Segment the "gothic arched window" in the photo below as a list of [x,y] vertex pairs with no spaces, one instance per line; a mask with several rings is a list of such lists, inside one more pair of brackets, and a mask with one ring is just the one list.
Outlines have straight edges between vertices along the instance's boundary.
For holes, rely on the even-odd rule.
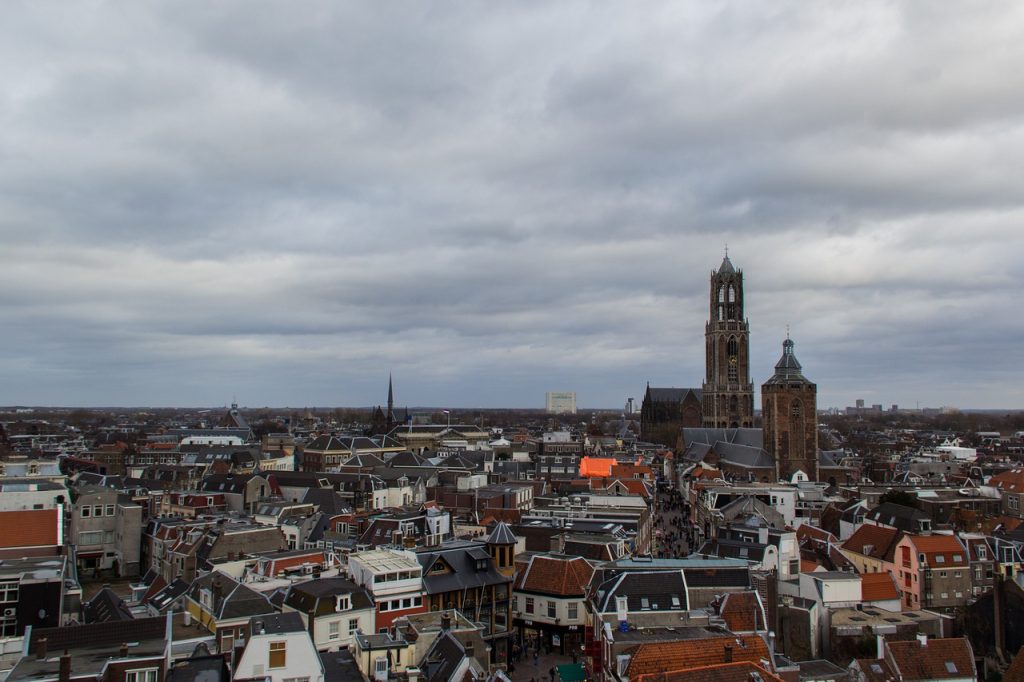
[[728,290],[728,303],[736,303],[736,293],[735,289],[733,285],[729,285]]
[[794,399],[791,404],[791,416],[797,418],[802,417],[802,405],[800,399]]

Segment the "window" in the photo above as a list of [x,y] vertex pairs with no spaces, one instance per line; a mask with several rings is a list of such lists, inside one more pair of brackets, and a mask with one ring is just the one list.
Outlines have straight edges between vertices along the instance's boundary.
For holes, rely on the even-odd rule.
[[957,563],[961,562],[962,560],[962,555],[958,554],[954,554],[953,556],[952,554],[952,562]]
[[328,633],[329,639],[338,639],[340,636],[340,624],[337,620],[329,623],[329,631]]
[[89,518],[91,515],[91,507],[89,506],[83,506],[81,509],[81,517],[84,518]]
[[575,621],[578,617],[578,604],[575,602],[571,602],[566,606],[568,606],[567,611],[568,619]]
[[556,608],[557,606],[555,601],[549,600],[547,603],[547,618],[556,618]]
[[943,554],[936,554],[935,557],[935,562],[938,564],[945,563],[945,558]]
[[271,669],[278,668],[282,668],[286,666],[286,641],[269,642],[269,666]]
[[797,418],[801,417],[802,413],[802,403],[798,400],[794,400],[791,405],[791,416]]
[[359,627],[359,623],[358,619],[348,619],[348,632],[350,636],[354,635],[358,631]]
[[349,595],[338,595],[337,599],[336,610],[340,612],[340,611],[344,611],[349,610],[351,606],[350,597]]
[[105,514],[108,516],[114,516],[115,514],[115,506],[111,504],[105,506]]
[[157,682],[159,672],[158,668],[150,668],[146,669],[139,669],[126,671],[125,676],[125,682]]
[[97,531],[81,531],[79,534],[79,544],[84,546],[93,545],[98,545],[103,544],[104,534],[103,530]]
[[103,505],[93,505],[93,517],[101,517],[103,514]]
[[976,550],[978,560],[983,561],[987,559],[986,548],[983,546],[978,546]]
[[939,573],[939,577],[941,578],[945,578],[949,576],[947,576],[947,571],[940,571]]
[[220,652],[231,652],[233,648],[234,636],[234,629],[228,629],[221,633],[221,639]]
[[9,603],[18,601],[18,580],[10,581],[0,582],[0,603]]
[[531,597],[526,597],[526,603],[525,612],[529,614],[534,614],[534,599]]

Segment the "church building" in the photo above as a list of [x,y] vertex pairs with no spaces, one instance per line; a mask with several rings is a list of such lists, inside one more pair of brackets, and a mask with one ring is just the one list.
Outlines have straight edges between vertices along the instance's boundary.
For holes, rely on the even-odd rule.
[[749,361],[749,323],[743,318],[743,272],[735,268],[726,254],[718,270],[711,272],[709,316],[705,329],[706,361],[706,377],[701,388],[658,388],[647,386],[641,409],[641,429],[645,439],[683,428],[753,428],[753,385],[750,378]]
[[754,424],[753,391],[749,366],[749,323],[744,319],[743,288],[743,272],[735,268],[726,254],[719,269],[711,273],[710,292],[710,315],[705,329],[706,351],[706,375],[702,393],[702,412],[703,426],[707,428],[752,428]]
[[788,338],[783,342],[783,354],[775,366],[774,375],[762,385],[762,422],[765,448],[774,459],[777,478],[781,481],[818,480],[818,435],[816,402],[817,386],[802,375],[802,367],[794,355],[794,342]]

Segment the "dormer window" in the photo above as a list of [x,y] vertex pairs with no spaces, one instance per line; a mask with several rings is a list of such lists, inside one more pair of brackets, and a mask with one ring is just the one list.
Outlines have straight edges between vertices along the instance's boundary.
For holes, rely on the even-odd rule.
[[344,594],[346,595],[338,595],[336,599],[336,610],[340,612],[349,610],[351,607],[350,595]]

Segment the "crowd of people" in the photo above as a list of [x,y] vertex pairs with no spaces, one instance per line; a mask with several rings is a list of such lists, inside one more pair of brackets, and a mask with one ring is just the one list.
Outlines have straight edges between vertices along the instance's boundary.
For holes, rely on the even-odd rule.
[[685,513],[687,505],[677,490],[667,489],[659,489],[658,496],[658,512],[655,523],[655,529],[658,540],[656,553],[658,558],[670,558],[687,556],[690,552],[693,544],[695,531]]

